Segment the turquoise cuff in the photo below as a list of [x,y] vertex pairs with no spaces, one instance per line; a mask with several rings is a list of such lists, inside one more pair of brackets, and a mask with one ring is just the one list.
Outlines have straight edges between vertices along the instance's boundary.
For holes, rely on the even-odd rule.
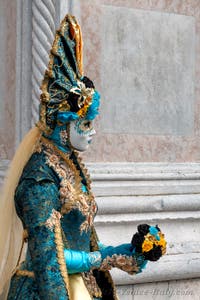
[[104,248],[108,247],[101,242],[99,241],[97,242],[98,246],[98,249],[101,250],[106,249]]
[[68,273],[71,274],[85,272],[89,271],[91,269],[98,268],[101,264],[102,259],[99,251],[91,252],[88,253],[83,251],[79,251],[67,249],[64,249],[64,256],[67,267]]

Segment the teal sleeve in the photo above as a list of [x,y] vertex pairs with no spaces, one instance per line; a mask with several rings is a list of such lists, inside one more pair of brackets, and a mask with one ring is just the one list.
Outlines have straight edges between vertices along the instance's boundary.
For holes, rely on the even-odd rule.
[[46,300],[58,299],[57,297],[59,294],[59,300],[64,300],[68,299],[67,290],[66,292],[65,284],[60,271],[60,266],[58,262],[54,230],[47,225],[47,220],[51,219],[52,212],[56,210],[59,202],[58,197],[58,187],[52,182],[43,180],[38,182],[32,179],[27,180],[23,180],[21,184],[18,186],[15,199],[17,208],[17,211],[21,213],[21,218],[24,225],[28,231],[28,247],[31,257],[32,266],[34,272],[39,294],[41,300],[45,299]]
[[83,251],[79,251],[67,249],[64,250],[64,255],[67,266],[68,272],[70,274],[78,273],[82,272],[86,272],[92,269],[100,267],[102,259],[99,251],[91,252],[88,253]]
[[105,248],[100,249],[100,254],[101,252],[102,259],[104,259],[109,256],[110,257],[112,257],[112,255],[124,255],[131,256],[132,254],[132,246],[129,242],[128,244],[122,244],[118,246],[114,247],[112,246],[103,247]]

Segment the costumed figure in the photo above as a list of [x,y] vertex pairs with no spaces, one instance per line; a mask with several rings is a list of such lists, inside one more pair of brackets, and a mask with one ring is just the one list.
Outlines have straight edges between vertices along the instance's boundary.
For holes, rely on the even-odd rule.
[[[12,300],[42,299],[49,300],[56,300],[117,299],[116,291],[109,270],[116,267],[130,274],[136,274],[142,271],[148,260],[156,261],[165,253],[166,245],[163,235],[158,227],[151,226],[144,224],[138,226],[138,231],[133,237],[130,243],[120,245],[116,247],[102,245],[99,241],[93,225],[93,221],[97,211],[97,206],[90,185],[90,179],[86,169],[82,163],[77,151],[83,151],[87,149],[95,132],[93,125],[93,121],[97,114],[100,102],[100,97],[92,81],[83,75],[82,62],[82,40],[80,28],[74,16],[67,15],[62,22],[59,29],[56,33],[55,38],[50,54],[50,59],[41,88],[40,119],[36,126],[27,135],[18,150],[14,159],[15,165],[10,167],[10,176],[15,178],[11,186],[7,182],[7,209],[14,215],[11,198],[14,199],[17,214],[23,225],[23,241],[27,243],[27,250],[25,259],[22,263],[15,265],[16,255],[10,254],[11,249],[19,249],[19,239],[13,239],[11,227],[8,235],[4,234],[5,245],[3,249],[8,251],[8,256],[1,257],[2,266],[1,271],[5,270],[3,284],[8,280],[11,269],[13,273],[7,299]],[[14,220],[11,226],[18,228]]]

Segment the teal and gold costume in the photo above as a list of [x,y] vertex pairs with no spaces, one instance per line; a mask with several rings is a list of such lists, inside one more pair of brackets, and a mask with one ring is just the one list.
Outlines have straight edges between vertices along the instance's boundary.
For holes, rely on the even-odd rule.
[[[93,219],[97,210],[96,204],[93,196],[90,191],[90,180],[77,155],[73,152],[70,158],[68,154],[64,155],[57,147],[43,138],[37,150],[31,157],[25,168],[16,191],[15,200],[17,212],[24,226],[28,232],[28,249],[26,261],[22,264],[20,268],[13,277],[9,294],[8,299],[68,299],[69,295],[67,291],[70,283],[64,258],[63,252],[63,248],[74,249],[88,252],[98,250],[97,239],[93,225]],[[101,297],[102,294],[97,284],[94,276],[92,272],[84,272],[82,277],[92,297]],[[108,272],[99,271],[98,280],[107,281],[107,286],[110,297],[109,299],[115,299],[114,292],[114,287],[110,276]],[[69,198],[72,199],[78,197],[82,200],[75,203],[69,203]],[[66,189],[61,183],[66,180]]]
[[87,300],[92,299],[117,300],[116,290],[109,271],[112,267],[116,267],[130,274],[136,274],[142,271],[148,260],[156,260],[165,252],[166,244],[164,237],[159,228],[143,224],[133,238],[132,243],[119,245],[118,247],[102,246],[99,241],[93,225],[94,218],[97,212],[97,206],[90,186],[91,182],[88,173],[71,142],[70,129],[73,123],[73,128],[81,136],[88,135],[92,131],[91,122],[97,115],[100,101],[100,97],[94,86],[93,82],[83,75],[82,60],[82,40],[80,28],[74,17],[67,15],[62,22],[60,28],[56,33],[55,39],[51,50],[49,66],[45,74],[41,89],[40,119],[37,125],[37,129],[40,133],[31,156],[24,168],[15,191],[15,207],[24,229],[24,240],[28,244],[25,262],[18,265],[12,277],[8,296],[8,300],[68,300]]

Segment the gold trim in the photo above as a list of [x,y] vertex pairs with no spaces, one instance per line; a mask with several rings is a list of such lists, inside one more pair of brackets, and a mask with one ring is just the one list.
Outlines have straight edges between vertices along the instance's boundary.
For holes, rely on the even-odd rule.
[[[41,134],[44,133],[47,135],[50,135],[53,131],[49,126],[48,128],[45,124],[46,120],[46,109],[45,107],[41,105],[40,116],[41,120],[36,123],[36,127],[40,130]],[[44,110],[45,108],[45,112]]]
[[[100,288],[97,283],[96,279],[92,272],[93,271],[88,271],[90,272],[85,272],[81,273],[81,276],[87,289],[89,294],[90,294],[91,298],[92,300],[94,296],[96,298],[101,298],[102,296],[102,292]],[[95,286],[94,287],[90,286],[92,281],[96,281],[94,282]],[[89,277],[87,279],[87,275],[88,273]]]
[[81,29],[74,16],[67,15],[70,22],[70,32],[75,40],[76,44],[76,58],[79,70],[81,76],[83,76],[83,47],[82,34]]
[[[97,206],[93,195],[91,191],[91,181],[88,172],[77,153],[78,152],[74,152],[75,157],[77,161],[78,169],[72,159],[69,158],[70,153],[64,153],[59,149],[49,140],[41,136],[41,142],[48,148],[62,158],[74,175],[75,182],[73,184],[74,196],[65,203],[63,203],[61,210],[61,214],[66,214],[73,208],[78,208],[82,212],[86,219],[81,225],[80,229],[81,231],[86,230],[86,231],[93,225],[93,221],[97,210]],[[87,196],[82,192],[81,185],[82,178],[80,173],[81,171],[86,182],[86,185],[88,192]],[[51,164],[50,167],[52,167],[59,176],[59,168]],[[47,150],[46,152],[47,158],[48,156]],[[63,182],[65,179],[63,176]]]
[[20,276],[26,276],[30,278],[35,278],[35,275],[33,271],[23,270],[17,270],[15,273],[15,275]]
[[74,151],[74,153],[76,157],[76,158],[81,170],[82,170],[83,176],[85,177],[87,188],[89,193],[91,193],[91,181],[90,176],[87,169],[82,161],[82,157],[80,157],[79,153],[76,151]]
[[99,240],[95,229],[94,226],[94,224],[91,229],[90,243],[91,245],[91,251],[97,251],[99,250],[98,243]]
[[49,218],[46,220],[45,225],[49,230],[53,231],[53,229],[57,223],[59,223],[62,216],[60,212],[54,209],[52,209],[52,212]]
[[41,140],[41,142],[46,146],[55,152],[57,152],[64,160],[69,167],[74,173],[75,174],[75,178],[76,182],[75,183],[75,189],[80,190],[81,190],[81,178],[79,170],[78,171],[71,159],[69,159],[69,155],[71,154],[66,154],[64,153],[54,145],[51,141],[46,138],[45,139],[42,135]]
[[[41,142],[47,147],[47,151],[49,149],[60,156],[73,173],[75,182],[73,187],[75,192],[75,199],[77,199],[80,193],[78,193],[76,192],[81,190],[81,179],[79,171],[76,168],[72,161],[72,160],[69,159],[69,155],[71,154],[66,154],[64,153],[60,150],[52,143],[47,139],[43,137],[41,137]],[[63,203],[61,210],[61,214],[65,214],[67,213],[73,208],[75,203],[74,199],[68,199],[70,200],[66,202],[68,203]],[[53,168],[60,178],[57,168],[56,167],[56,166],[49,165],[47,161],[47,163],[48,165]],[[48,153],[44,152],[47,156],[48,158]]]
[[[69,278],[67,270],[67,268],[64,256],[64,247],[62,237],[62,229],[60,224],[60,220],[59,222],[55,222],[54,227],[55,237],[55,241],[57,252],[58,263],[60,267],[61,277],[62,275],[65,284],[66,290],[68,294],[69,298],[69,300],[72,299],[71,296],[70,286],[69,282]],[[18,276],[26,276],[31,278],[35,278],[35,275],[33,271],[23,270],[15,270],[14,274],[15,274]],[[24,231],[24,240],[27,239],[27,231]]]
[[72,299],[71,296],[70,286],[69,281],[69,277],[67,271],[67,266],[64,257],[64,247],[62,239],[62,232],[60,222],[58,223],[60,224],[55,224],[55,230],[54,228],[55,234],[55,240],[57,252],[58,262],[60,266],[60,271],[64,281],[66,287],[67,293],[68,291],[69,300]]

